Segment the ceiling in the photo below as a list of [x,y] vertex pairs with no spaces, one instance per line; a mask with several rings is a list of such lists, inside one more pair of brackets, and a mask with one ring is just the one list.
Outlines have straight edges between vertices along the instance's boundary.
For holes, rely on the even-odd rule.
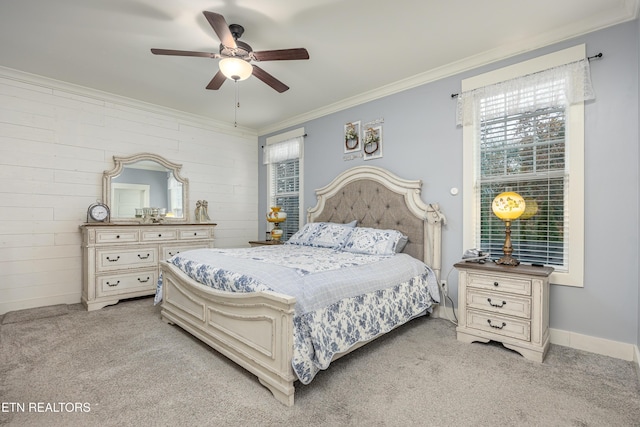
[[311,56],[309,60],[260,62],[260,67],[291,87],[280,94],[253,76],[237,84],[240,104],[237,114],[237,125],[261,134],[500,59],[633,19],[638,16],[638,0],[399,0],[54,0],[0,0],[0,66],[18,70],[198,115],[220,123],[234,124],[236,84],[227,80],[218,91],[204,89],[218,70],[217,59],[152,55],[150,48],[218,52],[219,40],[201,12],[205,10],[223,14],[228,24],[237,23],[246,29],[240,40],[250,44],[255,51],[305,47]]

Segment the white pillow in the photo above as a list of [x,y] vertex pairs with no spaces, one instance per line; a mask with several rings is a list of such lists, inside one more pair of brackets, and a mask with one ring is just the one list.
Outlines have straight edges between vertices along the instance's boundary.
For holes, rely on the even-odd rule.
[[[407,237],[396,230],[386,230],[362,227],[357,227],[351,233],[344,246],[343,250],[350,252],[377,255],[391,255],[398,252],[406,245]],[[404,241],[404,245],[400,244]]]

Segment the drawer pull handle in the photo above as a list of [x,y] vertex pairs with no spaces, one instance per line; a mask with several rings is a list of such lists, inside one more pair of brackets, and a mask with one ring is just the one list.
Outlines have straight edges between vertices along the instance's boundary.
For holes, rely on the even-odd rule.
[[197,232],[194,232],[194,236],[197,236]]
[[492,328],[499,329],[503,329],[506,325],[505,321],[504,323],[503,321],[501,325],[496,325],[492,324],[491,320],[489,319],[487,319],[487,321]]
[[149,252],[146,256],[141,256],[143,255],[138,254],[138,258],[142,260],[145,260],[149,258],[150,256]]
[[120,282],[119,279],[117,282],[113,283],[113,284],[108,281],[106,283],[108,286],[113,287],[118,286]]
[[487,300],[492,307],[496,307],[499,308],[503,307],[507,302],[503,300],[501,304],[492,303],[492,302],[491,298],[487,298]]
[[119,239],[120,237],[120,235],[117,235],[116,238]]
[[158,237],[162,237],[162,234],[158,234]]
[[167,253],[171,256],[169,257],[171,257],[181,252],[179,251],[178,251],[174,253],[170,252]]
[[119,260],[120,256],[118,256],[114,259],[112,259],[108,256],[105,258],[110,262],[117,262]]
[[150,279],[150,277],[147,277],[146,280],[143,280],[139,278],[137,280],[141,283],[145,283],[149,281]]
[[499,284],[498,282],[494,282],[493,284],[496,288],[497,286],[498,288]]

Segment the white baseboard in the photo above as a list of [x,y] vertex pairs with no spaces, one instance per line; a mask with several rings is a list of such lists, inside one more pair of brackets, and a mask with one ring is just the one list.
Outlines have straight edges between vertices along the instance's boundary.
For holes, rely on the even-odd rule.
[[551,343],[589,352],[603,355],[629,361],[634,361],[638,362],[638,347],[633,344],[626,343],[590,336],[580,334],[572,332],[550,328],[550,339]]
[[635,348],[635,364],[636,372],[639,382],[640,380],[640,349],[638,345],[636,345]]

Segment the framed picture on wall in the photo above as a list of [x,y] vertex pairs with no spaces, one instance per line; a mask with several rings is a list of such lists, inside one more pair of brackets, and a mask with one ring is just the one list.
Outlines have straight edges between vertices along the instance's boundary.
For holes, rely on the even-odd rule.
[[354,122],[349,122],[344,125],[344,153],[350,153],[355,152],[361,150],[360,133],[361,124],[359,120]]
[[383,142],[382,133],[382,125],[366,127],[363,132],[363,140],[364,160],[376,159],[382,157],[382,146]]

